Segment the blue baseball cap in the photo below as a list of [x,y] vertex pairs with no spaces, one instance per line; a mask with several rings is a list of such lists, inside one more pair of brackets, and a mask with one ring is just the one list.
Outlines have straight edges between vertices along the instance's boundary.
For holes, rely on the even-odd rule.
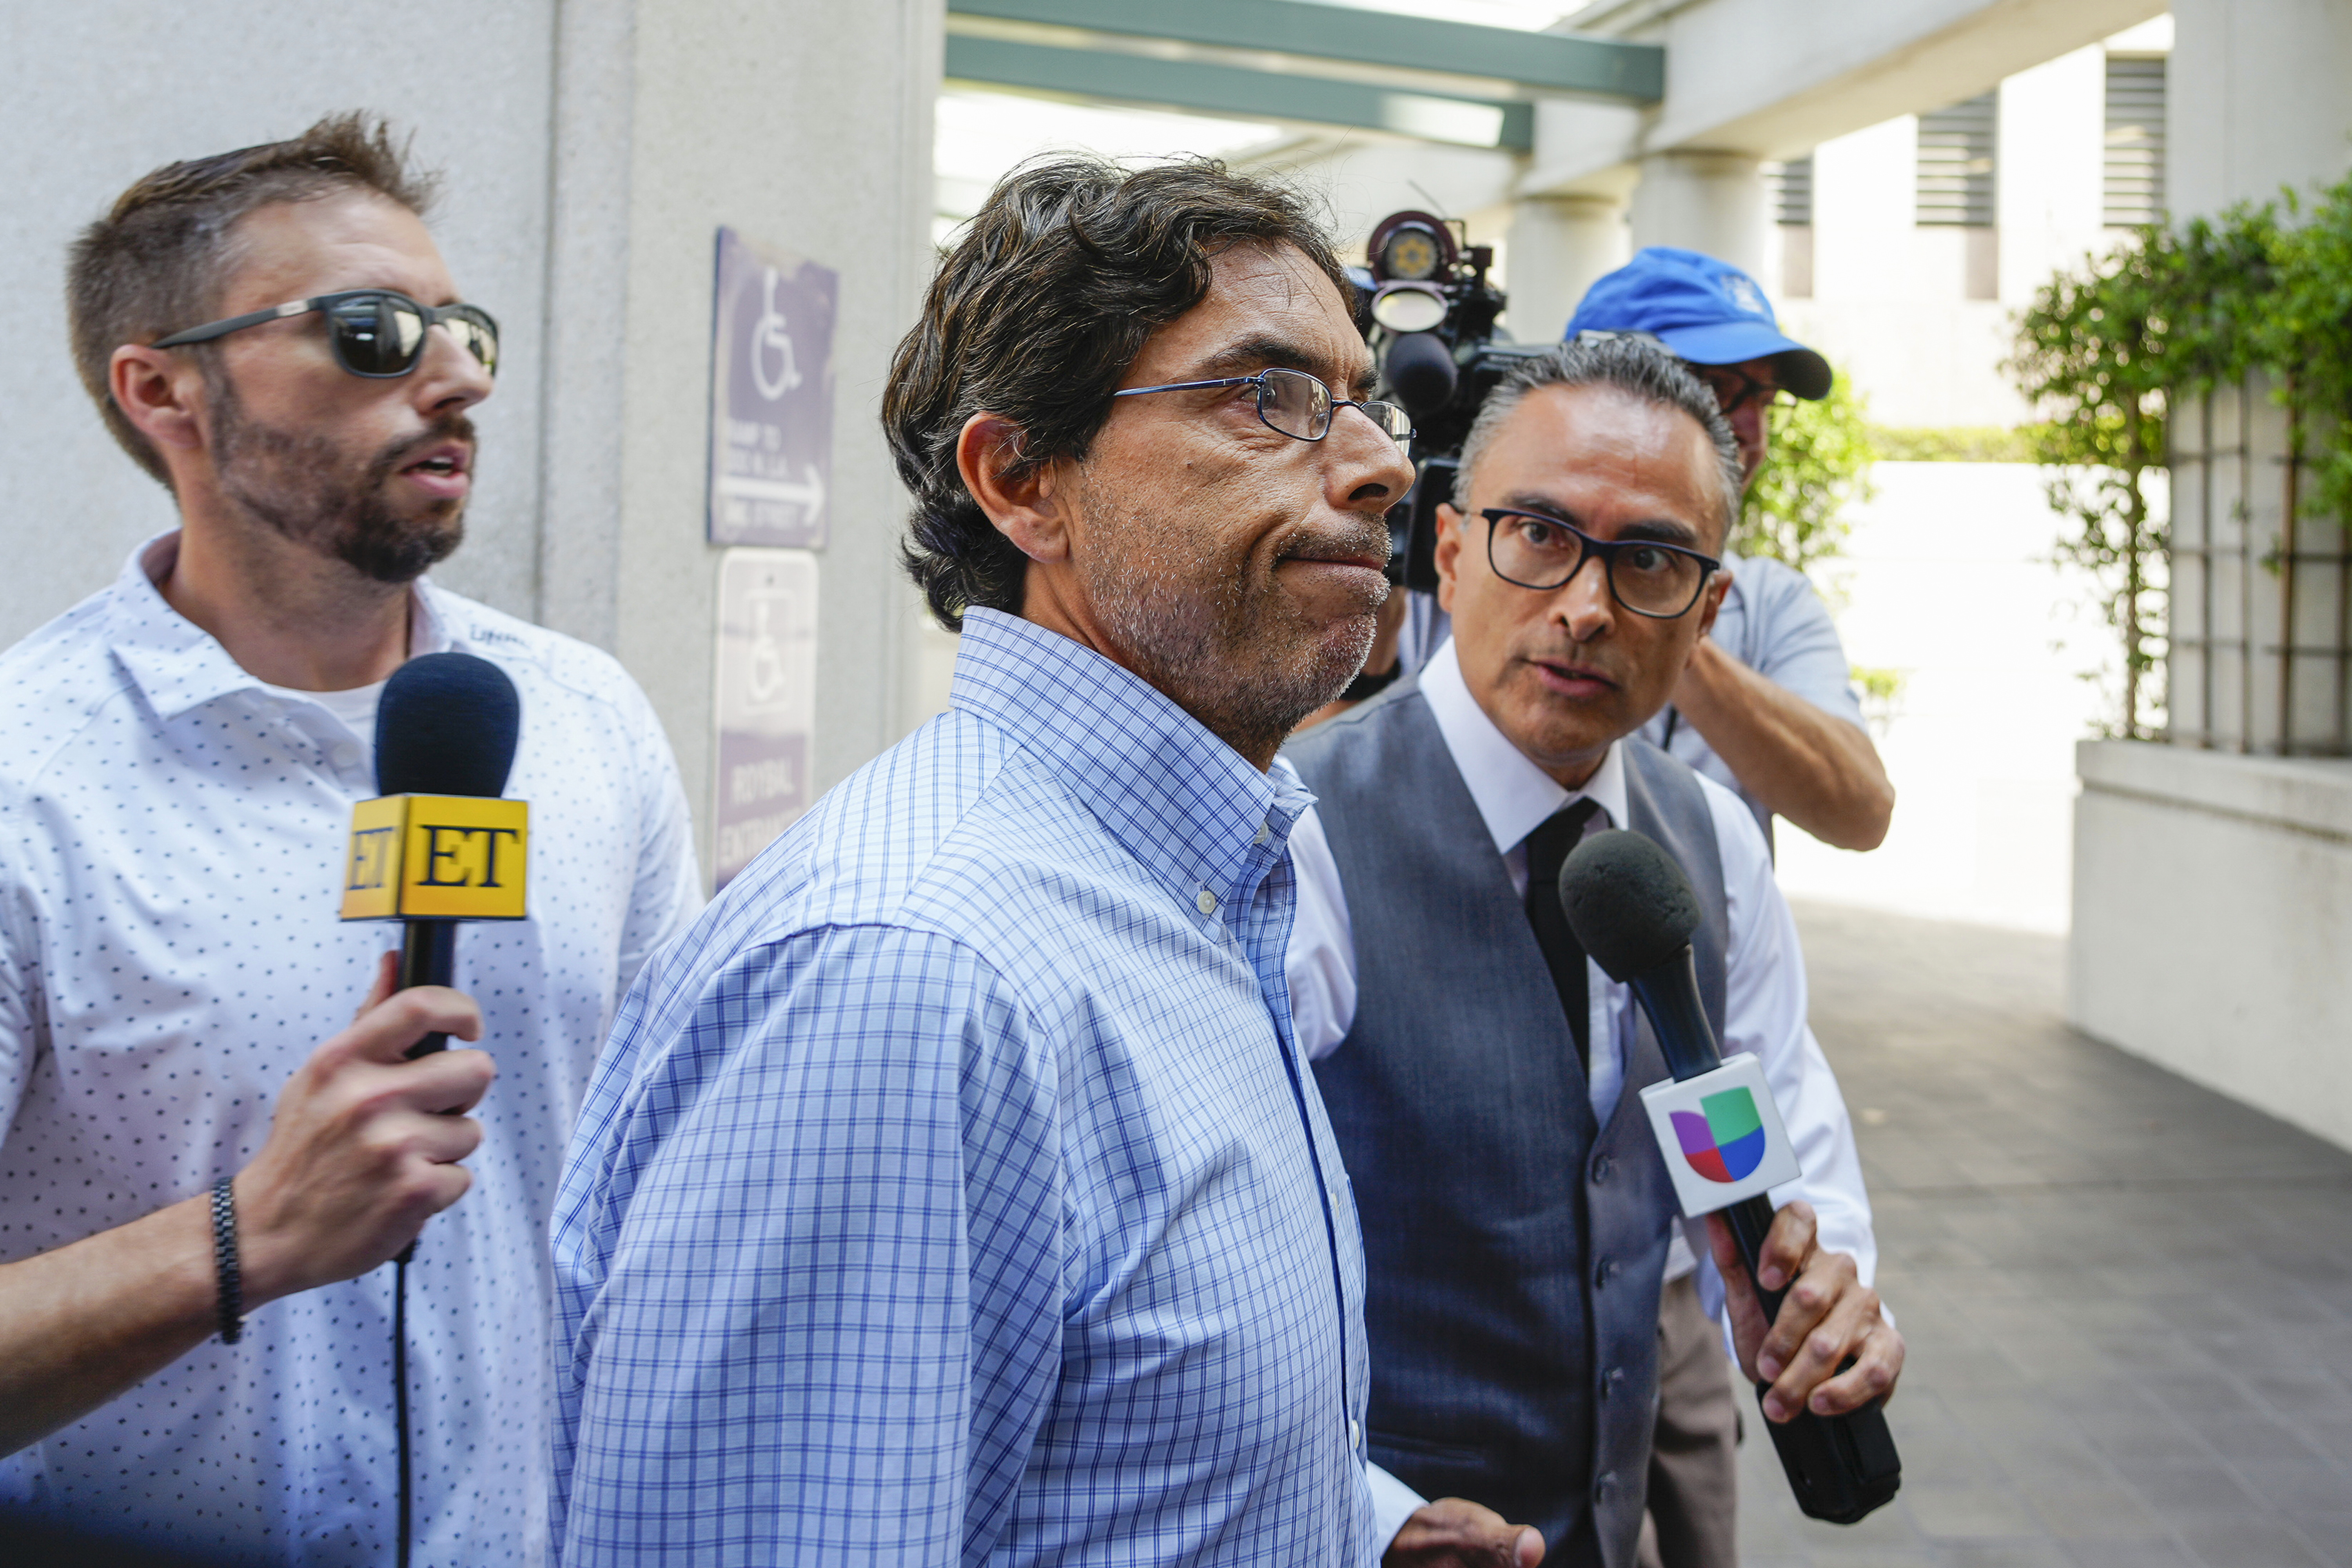
[[1797,396],[1816,401],[1828,394],[1834,377],[1823,356],[1780,333],[1769,300],[1747,272],[1710,256],[1683,248],[1651,247],[1641,249],[1629,264],[1594,281],[1579,305],[1563,335],[1571,342],[1583,331],[1633,331],[1652,334],[1685,362],[1706,365],[1734,364],[1760,358],[1776,361],[1782,385]]

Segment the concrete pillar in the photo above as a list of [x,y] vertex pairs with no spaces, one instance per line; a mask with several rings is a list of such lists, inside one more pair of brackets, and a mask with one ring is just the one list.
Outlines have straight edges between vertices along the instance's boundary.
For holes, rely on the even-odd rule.
[[2168,69],[2168,181],[2169,205],[2177,217],[2210,216],[2240,200],[2271,198],[2283,184],[2303,187],[2336,180],[2352,164],[2351,117],[2344,85],[2352,79],[2352,0],[2178,0],[2172,8],[2177,34]]
[[2024,306],[2049,279],[2052,260],[2072,268],[2102,247],[2105,50],[2095,46],[2069,53],[2004,79],[2000,88],[1997,204],[1999,300],[2012,308]]
[[814,785],[826,788],[900,735],[928,682],[911,679],[920,640],[915,599],[895,560],[905,505],[877,420],[890,350],[911,321],[930,268],[931,118],[941,71],[943,10],[938,0],[878,0],[850,6],[822,0],[567,0],[558,9],[548,319],[549,375],[538,613],[546,624],[611,648],[644,686],[667,726],[701,829],[709,870],[718,551],[705,542],[714,235],[721,224],[838,272],[830,536],[820,554]]
[[1703,251],[1755,273],[1763,268],[1768,214],[1760,159],[1745,153],[1710,151],[1674,151],[1645,155],[1641,161],[1641,180],[1633,194],[1630,214],[1633,244],[1637,247],[1658,244]]
[[1602,195],[1526,196],[1514,204],[1507,239],[1508,301],[1503,323],[1518,342],[1555,342],[1592,281],[1625,263],[1632,253],[1623,200]]

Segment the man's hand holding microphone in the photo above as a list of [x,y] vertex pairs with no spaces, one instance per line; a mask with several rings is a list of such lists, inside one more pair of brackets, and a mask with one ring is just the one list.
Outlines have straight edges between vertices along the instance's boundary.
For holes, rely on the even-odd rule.
[[[284,1086],[262,1152],[232,1179],[243,1308],[368,1273],[401,1252],[432,1215],[457,1202],[472,1181],[459,1163],[479,1145],[483,1130],[469,1115],[495,1077],[490,1057],[478,1050],[446,1051],[408,1061],[404,1054],[430,1033],[479,1038],[482,1015],[471,998],[442,986],[394,991],[398,954],[387,952],[354,1023],[320,1046]],[[220,1328],[220,1274],[209,1194],[174,1204],[143,1218],[0,1268],[0,1455],[13,1452],[87,1414],[185,1353]]]
[[483,1140],[480,1123],[467,1114],[481,1100],[496,1074],[491,1058],[479,1050],[442,1051],[407,1060],[406,1053],[428,1034],[445,1033],[470,1041],[481,1036],[481,1013],[469,996],[437,984],[395,991],[398,954],[384,953],[368,999],[351,1027],[329,1040],[295,1073],[279,1098],[266,1147],[236,1180],[237,1221],[247,1304],[354,1277],[385,1263],[415,1239],[427,1219],[457,1202],[472,1183],[461,1163]]

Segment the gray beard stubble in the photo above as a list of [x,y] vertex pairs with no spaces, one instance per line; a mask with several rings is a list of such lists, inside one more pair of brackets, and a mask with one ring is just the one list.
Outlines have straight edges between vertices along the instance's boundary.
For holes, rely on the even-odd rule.
[[1362,667],[1377,628],[1369,615],[1360,623],[1360,634],[1340,643],[1285,646],[1281,591],[1267,580],[1255,595],[1246,592],[1242,573],[1200,550],[1166,546],[1165,532],[1122,508],[1091,499],[1087,511],[1094,543],[1080,568],[1087,595],[1108,633],[1139,676],[1174,699],[1205,726],[1248,755],[1273,752],[1307,714],[1336,699]]

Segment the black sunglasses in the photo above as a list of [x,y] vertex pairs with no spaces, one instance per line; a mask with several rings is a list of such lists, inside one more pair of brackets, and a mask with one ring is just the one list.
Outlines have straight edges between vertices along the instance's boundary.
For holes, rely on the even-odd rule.
[[1563,588],[1589,559],[1599,558],[1612,595],[1625,609],[1648,618],[1674,619],[1688,612],[1697,602],[1708,578],[1722,566],[1719,560],[1686,548],[1647,539],[1599,540],[1555,517],[1512,509],[1493,508],[1478,513],[1489,523],[1489,565],[1507,582],[1544,593]]
[[339,365],[349,374],[368,378],[394,378],[411,374],[420,362],[429,329],[443,324],[490,374],[496,374],[499,354],[499,328],[494,319],[480,307],[461,303],[432,308],[390,289],[355,289],[319,296],[202,325],[162,338],[152,347],[168,348],[211,341],[246,328],[317,311],[328,318],[330,341]]

